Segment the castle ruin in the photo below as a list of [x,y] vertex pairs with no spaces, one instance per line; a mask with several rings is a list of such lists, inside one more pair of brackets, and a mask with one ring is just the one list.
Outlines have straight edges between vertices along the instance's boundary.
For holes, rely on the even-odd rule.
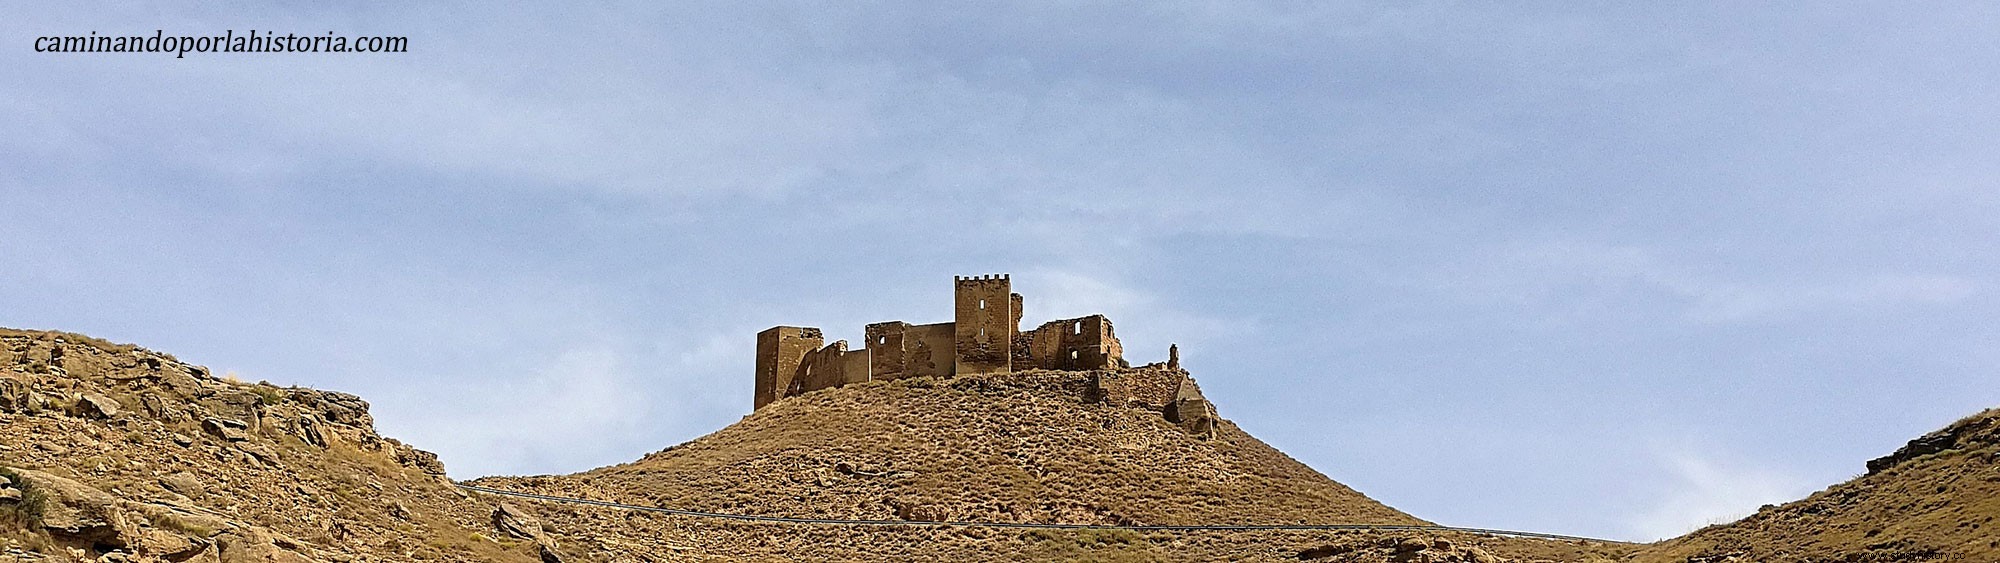
[[757,339],[754,408],[761,408],[773,401],[811,391],[865,381],[981,373],[1002,373],[1030,369],[1082,371],[1129,367],[1110,321],[1102,315],[1052,321],[1026,332],[1019,331],[1024,298],[1011,290],[1010,276],[1004,274],[954,278],[954,321],[916,326],[899,320],[865,325],[863,347],[852,350],[844,339],[826,345],[820,328],[779,326],[760,332]]

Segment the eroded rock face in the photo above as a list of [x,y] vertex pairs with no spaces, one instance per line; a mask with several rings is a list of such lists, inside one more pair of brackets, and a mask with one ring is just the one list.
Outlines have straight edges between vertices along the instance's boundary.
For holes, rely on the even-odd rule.
[[[365,402],[351,395],[212,377],[207,370],[143,349],[68,334],[0,328],[0,462],[24,476],[0,485],[0,512],[12,512],[0,526],[0,561],[182,563],[327,561],[331,562],[464,561],[528,562],[540,559],[536,546],[498,544],[477,534],[490,507],[449,485],[435,456],[376,434]],[[383,503],[406,504],[402,520],[379,511]],[[34,510],[9,510],[33,503]]]
[[1878,473],[1916,458],[1952,450],[1981,447],[2000,443],[2000,425],[1990,418],[1975,417],[1954,424],[1910,441],[1890,455],[1869,461],[1866,465],[1870,474]]
[[66,478],[35,471],[19,469],[8,470],[21,478],[20,489],[37,491],[41,499],[39,525],[54,537],[79,542],[118,548],[125,547],[135,540],[136,527],[128,522],[117,498],[96,489]]

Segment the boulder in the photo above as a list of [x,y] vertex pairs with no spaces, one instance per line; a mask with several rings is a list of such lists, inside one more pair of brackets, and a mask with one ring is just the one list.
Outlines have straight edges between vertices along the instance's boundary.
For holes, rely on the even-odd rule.
[[232,529],[216,537],[216,544],[219,548],[218,563],[315,563],[317,561],[296,551],[301,547],[297,541],[257,528]]
[[248,442],[241,442],[237,444],[237,448],[247,453],[255,459],[268,465],[279,465],[282,460],[275,450],[266,445]]
[[497,506],[492,516],[493,526],[505,536],[517,539],[540,541],[545,538],[543,527],[539,520],[508,503],[503,502]]
[[203,419],[203,428],[209,432],[224,440],[232,442],[248,441],[249,437],[245,429],[249,426],[244,421],[211,417]]
[[52,536],[61,540],[117,548],[125,547],[136,541],[136,527],[130,523],[118,499],[106,493],[72,480],[32,470],[12,469],[22,480],[22,488],[36,490],[42,498],[40,526]]
[[141,553],[158,555],[169,561],[187,561],[208,550],[213,543],[204,538],[189,537],[157,529],[146,529],[139,536],[134,548]]
[[542,563],[563,563],[554,540],[546,532],[539,520],[508,503],[499,503],[493,514],[493,525],[502,535],[513,538],[534,541],[538,546],[538,553]]
[[22,412],[31,410],[31,391],[27,382],[9,377],[0,377],[0,412]]
[[111,397],[95,393],[84,393],[77,405],[81,413],[87,416],[106,419],[116,418],[122,410],[122,405]]
[[159,484],[168,490],[191,498],[195,498],[205,494],[206,490],[200,480],[190,473],[184,471],[159,478]]

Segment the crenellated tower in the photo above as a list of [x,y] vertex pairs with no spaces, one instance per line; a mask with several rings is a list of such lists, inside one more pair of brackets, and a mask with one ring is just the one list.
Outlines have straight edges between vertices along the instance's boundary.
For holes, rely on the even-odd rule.
[[1017,318],[1010,279],[1007,274],[955,278],[954,344],[955,356],[955,373],[1006,373],[1012,371],[1011,346],[1018,328],[1014,323]]

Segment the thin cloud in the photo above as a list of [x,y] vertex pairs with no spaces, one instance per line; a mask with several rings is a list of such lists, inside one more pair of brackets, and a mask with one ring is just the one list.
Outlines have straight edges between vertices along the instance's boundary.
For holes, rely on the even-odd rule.
[[1814,489],[1812,481],[1782,469],[1723,459],[1710,455],[1689,451],[1665,451],[1657,457],[1663,468],[1672,478],[1664,498],[1634,515],[1626,524],[1632,535],[1644,541],[1650,541],[1678,536],[1709,525],[1733,522],[1753,513],[1762,505],[1786,502],[1802,497]]

